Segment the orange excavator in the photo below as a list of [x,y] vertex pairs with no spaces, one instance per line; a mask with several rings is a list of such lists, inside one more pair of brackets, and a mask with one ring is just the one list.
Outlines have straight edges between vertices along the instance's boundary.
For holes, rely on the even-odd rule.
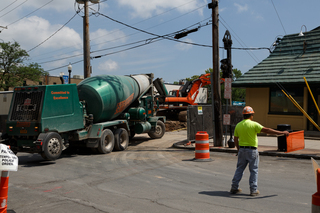
[[170,114],[173,115],[177,115],[180,122],[181,121],[187,121],[187,107],[190,105],[199,105],[195,102],[199,92],[200,88],[204,87],[203,86],[211,84],[210,77],[210,73],[202,75],[199,78],[188,82],[178,90],[175,90],[171,91],[171,97],[170,95],[166,97],[165,101],[161,106],[160,104],[160,109],[157,114],[166,115]]

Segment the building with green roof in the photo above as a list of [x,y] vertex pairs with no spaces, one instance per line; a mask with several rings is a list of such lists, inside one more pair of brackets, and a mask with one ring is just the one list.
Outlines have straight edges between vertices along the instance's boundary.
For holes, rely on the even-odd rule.
[[276,128],[278,124],[290,124],[293,130],[302,130],[319,131],[303,114],[284,93],[291,95],[294,99],[314,121],[315,123],[319,124],[320,118],[317,108],[310,94],[305,82],[304,77],[309,85],[317,105],[320,103],[320,26],[310,31],[302,33],[287,35],[276,40],[269,56],[260,63],[251,69],[232,83],[232,87],[241,87],[246,88],[246,105],[252,106],[255,111],[254,119],[258,122],[267,127]]

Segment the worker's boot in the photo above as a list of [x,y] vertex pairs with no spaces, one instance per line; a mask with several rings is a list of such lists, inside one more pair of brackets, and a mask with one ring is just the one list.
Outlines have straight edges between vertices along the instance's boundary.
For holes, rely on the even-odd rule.
[[251,191],[250,196],[256,196],[260,194],[259,190],[257,190],[252,192]]
[[239,189],[232,189],[231,187],[230,193],[233,194],[237,194],[242,192],[242,189],[238,188]]

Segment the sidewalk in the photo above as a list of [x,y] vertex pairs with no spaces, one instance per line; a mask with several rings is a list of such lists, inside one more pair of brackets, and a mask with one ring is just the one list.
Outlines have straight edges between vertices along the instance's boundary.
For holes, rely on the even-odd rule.
[[[273,136],[258,136],[258,142],[259,140],[258,146],[259,154],[262,155],[275,156],[282,157],[301,158],[308,159],[312,158],[320,160],[320,137],[309,137],[305,135],[304,144],[305,142],[305,148],[300,150],[289,152],[287,153],[282,151],[278,151],[278,142],[277,137]],[[237,148],[219,147],[213,147],[213,139],[209,139],[210,152],[224,152],[237,153]],[[178,148],[191,149],[195,149],[195,142],[189,143],[188,139],[183,141],[179,142],[173,144],[173,147]],[[226,139],[229,140],[229,137]]]

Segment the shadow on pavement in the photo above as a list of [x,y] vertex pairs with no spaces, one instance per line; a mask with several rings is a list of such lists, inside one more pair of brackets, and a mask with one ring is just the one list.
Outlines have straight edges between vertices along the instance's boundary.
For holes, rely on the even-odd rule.
[[270,195],[260,196],[262,195],[254,196],[250,196],[250,194],[246,194],[242,193],[238,194],[232,194],[228,191],[202,191],[198,193],[210,196],[228,197],[236,198],[255,199],[259,199],[273,197],[279,196],[277,195]]

